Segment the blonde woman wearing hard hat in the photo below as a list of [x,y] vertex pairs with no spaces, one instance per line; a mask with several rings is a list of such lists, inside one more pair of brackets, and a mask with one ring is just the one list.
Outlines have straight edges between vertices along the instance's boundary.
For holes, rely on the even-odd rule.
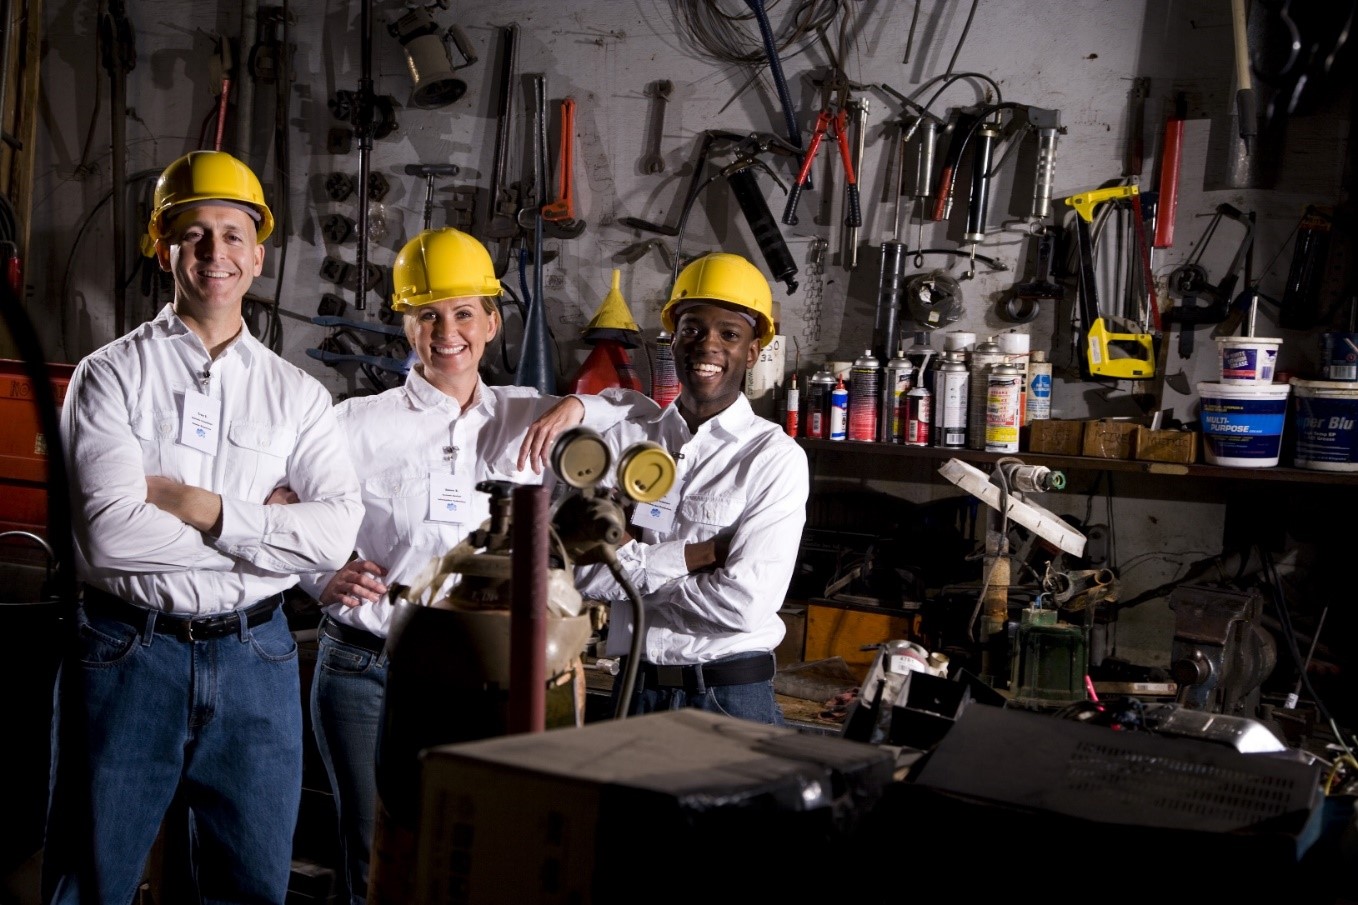
[[[453,228],[424,230],[404,245],[394,262],[392,308],[402,314],[405,332],[418,359],[403,385],[375,395],[344,400],[335,407],[361,479],[364,512],[353,559],[337,570],[304,576],[301,584],[323,607],[317,666],[311,696],[313,730],[334,791],[344,851],[346,903],[364,903],[375,824],[376,756],[388,663],[384,648],[394,607],[386,593],[393,584],[411,585],[430,560],[449,551],[490,516],[489,495],[474,488],[485,479],[541,484],[542,461],[559,429],[579,423],[587,412],[606,411],[591,399],[561,399],[560,418],[544,431],[540,423],[528,445],[521,442],[527,430],[558,398],[542,396],[532,387],[486,385],[479,372],[485,350],[502,327],[495,301],[502,291],[489,254],[480,240]],[[585,419],[588,426],[611,424],[610,419]]]
[[273,219],[254,172],[223,151],[194,151],[168,165],[158,180],[148,230],[159,264],[174,277],[174,299],[154,318],[81,360],[71,377],[62,415],[62,436],[71,483],[77,573],[86,584],[59,679],[53,785],[43,859],[43,900],[50,903],[131,902],[159,829],[177,793],[186,802],[194,833],[192,873],[203,901],[285,902],[301,791],[303,746],[298,650],[280,602],[299,572],[338,568],[350,553],[361,515],[358,482],[327,391],[316,380],[276,355],[244,329],[242,300],[262,266]]

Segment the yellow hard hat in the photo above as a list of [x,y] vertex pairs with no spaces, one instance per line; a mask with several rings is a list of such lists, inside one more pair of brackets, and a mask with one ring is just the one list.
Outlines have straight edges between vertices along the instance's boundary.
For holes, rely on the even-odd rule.
[[731,253],[718,252],[705,255],[689,263],[678,275],[669,300],[660,313],[663,328],[674,333],[676,328],[675,307],[681,303],[691,301],[709,301],[724,302],[745,309],[756,317],[756,333],[761,349],[773,340],[774,332],[771,289],[768,281],[758,269],[745,258]]
[[423,231],[407,242],[398,254],[392,268],[393,292],[391,307],[396,312],[452,298],[477,297],[497,297],[503,292],[488,250],[479,240],[457,229],[446,227]]
[[153,207],[147,231],[152,243],[166,238],[169,231],[169,216],[175,208],[195,202],[216,200],[233,202],[245,206],[258,214],[257,241],[262,244],[272,233],[275,223],[273,215],[265,202],[260,181],[250,168],[229,154],[221,151],[200,150],[190,152],[168,165],[158,179],[153,196]]

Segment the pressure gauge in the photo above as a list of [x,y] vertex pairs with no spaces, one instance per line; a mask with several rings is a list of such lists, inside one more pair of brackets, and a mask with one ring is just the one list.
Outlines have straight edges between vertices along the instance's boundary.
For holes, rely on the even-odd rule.
[[595,486],[608,472],[612,458],[607,445],[598,433],[587,428],[575,427],[562,433],[554,443],[550,457],[552,469],[561,480],[572,488],[581,489]]
[[676,475],[676,463],[668,451],[654,442],[642,442],[629,447],[620,458],[617,475],[620,487],[625,495],[636,502],[645,503],[655,502],[665,496],[673,486]]

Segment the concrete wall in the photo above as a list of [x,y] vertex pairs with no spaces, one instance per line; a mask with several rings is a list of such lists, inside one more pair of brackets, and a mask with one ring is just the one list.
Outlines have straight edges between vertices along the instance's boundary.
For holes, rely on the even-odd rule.
[[[902,238],[911,248],[957,249],[910,263],[909,275],[940,269],[958,283],[961,317],[940,328],[984,335],[1015,328],[997,313],[1018,282],[1035,278],[1035,232],[1045,224],[1072,224],[1065,196],[1130,180],[1154,190],[1164,120],[1182,94],[1187,116],[1174,245],[1155,252],[1154,271],[1162,294],[1175,267],[1195,259],[1215,281],[1224,275],[1242,234],[1230,220],[1201,248],[1210,214],[1223,202],[1258,217],[1248,276],[1266,296],[1280,299],[1291,258],[1293,231],[1306,207],[1340,201],[1350,132],[1346,97],[1336,85],[1319,84],[1311,108],[1271,123],[1245,154],[1233,108],[1236,73],[1228,2],[990,1],[976,4],[922,0],[810,4],[813,14],[841,9],[827,36],[832,44],[844,23],[847,77],[863,86],[887,85],[944,118],[952,108],[999,102],[1060,111],[1052,216],[1030,219],[1031,137],[1006,141],[997,155],[987,234],[973,249],[998,265],[973,264],[961,240],[967,185],[960,179],[949,221],[912,219]],[[476,62],[456,70],[466,95],[440,109],[415,108],[405,52],[386,26],[413,7],[375,2],[371,8],[371,74],[375,95],[393,100],[395,130],[373,141],[368,164],[391,188],[370,210],[368,261],[388,269],[400,245],[422,227],[425,179],[405,174],[406,164],[456,163],[458,176],[436,181],[435,227],[450,221],[455,188],[475,191],[480,232],[493,165],[501,39],[511,22],[519,28],[508,178],[525,179],[533,162],[531,73],[544,75],[551,166],[555,168],[559,101],[576,100],[574,199],[585,231],[574,239],[549,239],[541,280],[561,378],[570,377],[589,350],[579,337],[620,267],[622,293],[647,340],[654,337],[672,274],[658,250],[621,260],[655,235],[624,226],[622,217],[676,224],[703,129],[786,134],[781,109],[766,67],[717,60],[699,44],[684,12],[706,4],[643,1],[551,3],[504,0],[427,8],[440,30],[456,23],[468,36]],[[293,49],[282,114],[276,78],[235,79],[221,146],[252,162],[289,222],[253,291],[282,303],[276,330],[281,353],[323,380],[339,396],[372,388],[354,365],[330,367],[306,356],[329,332],[309,322],[327,292],[345,300],[350,318],[375,323],[381,318],[382,290],[360,294],[325,281],[326,260],[355,263],[356,242],[334,243],[321,228],[330,214],[359,219],[356,196],[336,202],[325,187],[334,173],[358,179],[361,152],[332,150],[330,134],[352,124],[334,115],[337,92],[357,92],[364,72],[361,3],[290,4],[286,41]],[[94,0],[45,3],[47,25],[28,304],[54,359],[72,361],[116,335],[113,314],[112,150],[108,78],[99,67]],[[125,169],[129,323],[149,317],[168,295],[144,296],[140,272],[131,270],[155,173],[188,149],[214,146],[214,48],[224,43],[241,61],[251,49],[251,9],[269,37],[284,40],[280,8],[198,0],[128,0],[137,64],[126,76]],[[860,178],[863,217],[854,269],[845,253],[842,171],[832,146],[822,148],[795,227],[780,227],[798,268],[796,292],[775,282],[788,371],[854,357],[873,343],[881,243],[892,237],[894,204],[887,196],[888,166],[905,108],[889,91],[869,86],[853,92],[869,102]],[[1054,417],[1140,415],[1132,381],[1081,382],[1074,368],[1069,323],[1075,283],[1067,279],[1064,305],[1044,305],[1026,329],[1057,363]],[[671,253],[722,249],[762,258],[723,179],[706,187],[681,239],[664,238]],[[783,66],[802,135],[809,135],[821,94],[809,79],[825,73],[826,46],[810,35],[783,48]],[[1164,405],[1179,420],[1196,417],[1195,383],[1215,374],[1215,345],[1202,327],[1191,359],[1170,351]],[[1285,333],[1264,304],[1256,333],[1285,336],[1283,365],[1302,374],[1316,365],[1315,332]],[[1212,551],[1220,546],[1220,509],[1213,516],[1176,513],[1175,548]],[[756,178],[775,217],[781,216],[794,160],[769,155]],[[1138,176],[1126,167],[1136,77],[1150,80],[1141,120],[1146,163]],[[1129,509],[1123,551],[1160,551],[1166,541]],[[655,83],[673,82],[662,133],[655,135]],[[775,33],[788,36],[796,3],[779,3],[770,12]],[[731,23],[748,53],[760,52],[749,19]],[[1250,4],[1254,46],[1266,42],[1263,5]],[[508,359],[516,359],[522,322],[510,307]],[[649,173],[642,159],[657,141],[664,169]],[[642,375],[649,371],[645,348],[632,353]],[[1150,586],[1178,568],[1167,558]],[[520,279],[512,266],[505,280],[517,293]],[[506,380],[503,358],[488,377]],[[1112,272],[1109,239],[1100,267]],[[887,478],[887,492],[914,492]],[[1121,302],[1110,282],[1105,307]]]

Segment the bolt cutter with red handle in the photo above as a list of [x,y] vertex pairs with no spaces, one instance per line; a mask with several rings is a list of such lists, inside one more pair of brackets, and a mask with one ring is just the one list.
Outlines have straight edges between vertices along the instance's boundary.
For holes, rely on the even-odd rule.
[[830,134],[837,143],[845,174],[848,210],[844,224],[854,228],[862,225],[860,194],[849,145],[847,123],[847,111],[850,83],[842,69],[834,67],[822,87],[822,102],[813,133],[795,183],[789,192],[782,220],[784,225],[798,225],[797,208],[803,188],[808,182],[812,166],[823,139]]

